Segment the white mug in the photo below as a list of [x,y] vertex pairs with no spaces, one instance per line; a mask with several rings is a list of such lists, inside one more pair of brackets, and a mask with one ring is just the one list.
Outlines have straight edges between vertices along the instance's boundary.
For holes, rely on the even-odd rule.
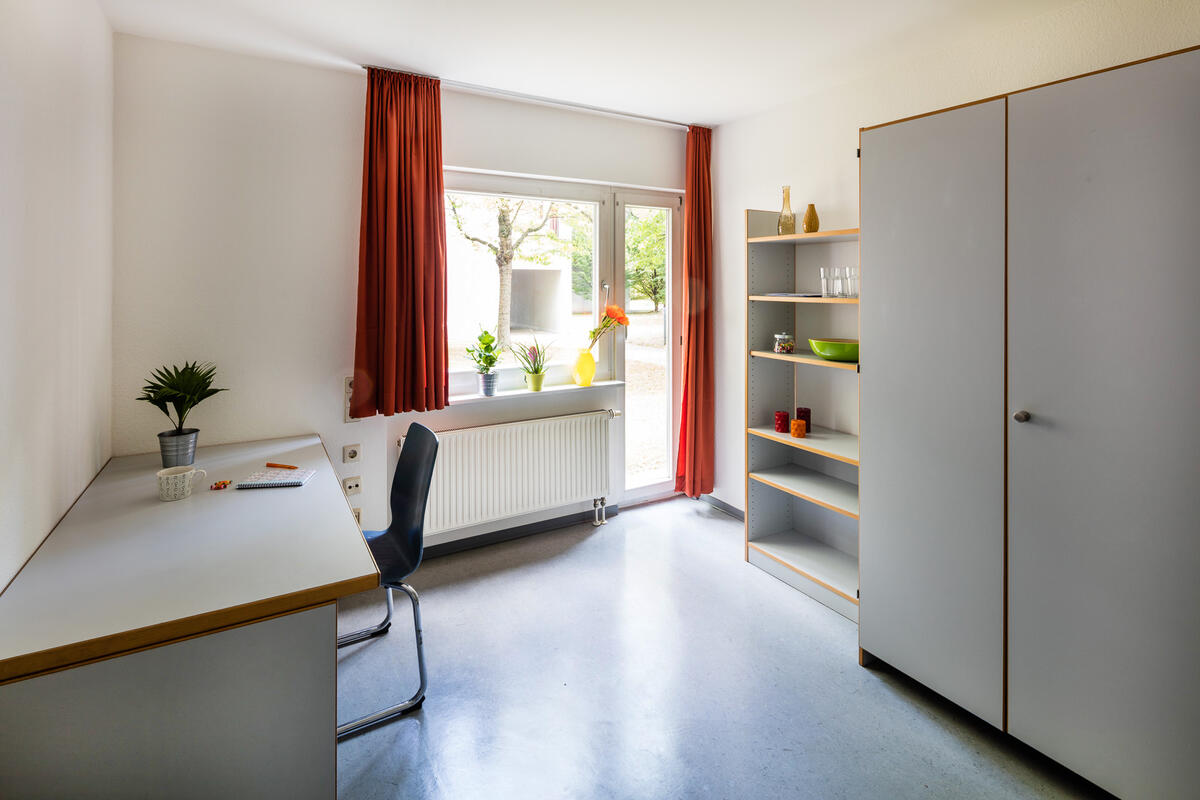
[[193,481],[197,474],[206,477],[206,471],[189,466],[179,466],[163,469],[157,472],[159,492],[159,499],[163,501],[173,501],[187,498],[191,494]]

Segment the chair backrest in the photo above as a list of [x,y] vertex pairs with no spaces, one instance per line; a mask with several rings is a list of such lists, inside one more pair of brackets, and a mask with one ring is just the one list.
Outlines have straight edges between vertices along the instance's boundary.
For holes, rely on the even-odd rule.
[[430,486],[439,444],[437,437],[429,428],[414,422],[409,426],[398,460],[391,488],[390,503],[391,521],[385,534],[395,552],[408,561],[407,572],[412,573],[420,563],[423,552],[423,527]]

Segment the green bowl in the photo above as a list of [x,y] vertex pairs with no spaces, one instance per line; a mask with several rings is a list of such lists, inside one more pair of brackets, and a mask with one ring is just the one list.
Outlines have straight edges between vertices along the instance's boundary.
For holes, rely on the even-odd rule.
[[857,362],[859,358],[859,341],[855,339],[847,339],[832,338],[828,339],[808,339],[812,351],[825,360],[844,362]]

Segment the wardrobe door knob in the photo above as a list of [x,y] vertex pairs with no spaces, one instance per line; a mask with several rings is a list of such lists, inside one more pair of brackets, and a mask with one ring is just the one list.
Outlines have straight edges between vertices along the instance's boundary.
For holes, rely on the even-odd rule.
[[1019,410],[1013,414],[1013,420],[1019,423],[1029,422],[1032,416],[1027,410]]

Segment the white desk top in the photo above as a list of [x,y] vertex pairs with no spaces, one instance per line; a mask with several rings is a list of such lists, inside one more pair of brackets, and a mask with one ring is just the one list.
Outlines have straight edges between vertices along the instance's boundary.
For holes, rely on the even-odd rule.
[[[318,436],[308,436],[198,448],[195,466],[208,470],[187,499],[171,502],[158,501],[155,472],[162,467],[158,453],[112,459],[0,597],[0,683],[309,607],[378,586],[378,571],[347,505],[341,486]],[[317,471],[303,488],[210,491],[209,484],[220,479],[238,481],[268,461],[282,462]]]

